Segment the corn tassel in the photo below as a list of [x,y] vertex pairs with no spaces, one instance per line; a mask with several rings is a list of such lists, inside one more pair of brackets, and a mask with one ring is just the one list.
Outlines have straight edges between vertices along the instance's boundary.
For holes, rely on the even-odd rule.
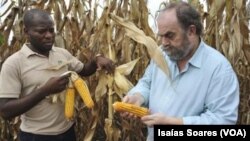
[[66,91],[65,106],[65,117],[70,120],[73,118],[74,112],[74,108],[75,94],[75,90],[71,81],[69,81],[68,87]]
[[88,108],[93,108],[94,104],[94,103],[90,94],[88,87],[83,79],[80,78],[76,73],[72,73],[71,75],[71,79],[73,82],[74,86],[80,95],[85,104]]
[[139,117],[141,117],[149,114],[149,110],[146,108],[142,107],[127,103],[121,102],[115,102],[114,104],[113,102],[113,107],[115,111],[122,112],[128,112],[133,114]]

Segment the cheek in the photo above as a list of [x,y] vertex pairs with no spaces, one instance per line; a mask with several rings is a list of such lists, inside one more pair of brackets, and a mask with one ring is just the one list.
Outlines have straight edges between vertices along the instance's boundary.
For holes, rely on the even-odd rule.
[[31,37],[30,39],[30,43],[35,46],[38,47],[42,44],[42,42],[41,44],[42,40],[34,37]]
[[181,36],[180,34],[179,36],[175,38],[175,43],[177,46],[181,46],[185,45],[188,41],[188,40],[187,36],[183,35]]
[[40,36],[34,35],[29,37],[31,38],[30,39],[35,42],[41,42],[42,40],[42,38]]
[[177,47],[178,48],[184,44],[182,43],[184,43],[182,38],[174,38],[176,39],[172,40],[171,45]]

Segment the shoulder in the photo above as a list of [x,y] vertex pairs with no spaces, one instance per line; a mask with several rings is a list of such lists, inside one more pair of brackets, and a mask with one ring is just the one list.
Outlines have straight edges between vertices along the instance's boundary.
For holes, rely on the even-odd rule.
[[234,70],[229,60],[220,52],[214,48],[206,44],[204,46],[204,60],[206,60],[203,65],[204,65],[205,68],[209,70],[210,69],[215,73],[219,75],[226,74],[230,74],[234,73]]
[[0,72],[5,73],[3,72],[8,73],[15,73],[20,71],[21,69],[22,63],[25,58],[25,56],[19,51],[15,53],[8,57],[3,63],[1,67],[1,68]]
[[205,57],[207,57],[207,61],[211,62],[209,63],[214,63],[214,65],[231,65],[228,59],[220,52],[214,48],[206,44],[204,44],[205,53],[204,51]]
[[13,66],[19,63],[20,63],[21,60],[23,60],[24,55],[19,51],[15,53],[10,56],[4,61],[3,65],[13,65]]

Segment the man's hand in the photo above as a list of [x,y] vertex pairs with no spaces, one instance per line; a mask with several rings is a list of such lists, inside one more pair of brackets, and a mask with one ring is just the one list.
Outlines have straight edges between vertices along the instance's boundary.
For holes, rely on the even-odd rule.
[[[144,99],[141,94],[137,93],[132,95],[127,95],[123,98],[122,102],[133,104],[139,106],[140,106],[144,103]],[[135,115],[127,112],[122,112],[120,115],[123,117],[133,118],[137,118]]]
[[172,125],[182,125],[183,123],[182,119],[180,118],[170,117],[165,115],[161,113],[154,113],[156,114],[147,115],[142,117],[141,119],[143,123],[150,127],[152,127],[152,126],[157,124]]
[[51,94],[58,93],[64,90],[65,90],[66,87],[69,81],[69,78],[70,74],[66,74],[68,75],[57,76],[59,77],[53,77],[48,80],[45,85],[42,86],[42,90],[43,88],[45,95],[46,93],[46,96]]
[[105,69],[108,73],[113,73],[115,68],[114,62],[108,58],[105,57],[101,55],[97,55],[99,56],[96,56],[96,60],[97,70]]

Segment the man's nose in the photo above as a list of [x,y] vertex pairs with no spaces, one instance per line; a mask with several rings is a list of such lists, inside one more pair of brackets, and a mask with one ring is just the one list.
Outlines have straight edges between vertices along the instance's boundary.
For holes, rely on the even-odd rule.
[[54,32],[46,31],[45,36],[45,38],[52,38],[54,36]]

